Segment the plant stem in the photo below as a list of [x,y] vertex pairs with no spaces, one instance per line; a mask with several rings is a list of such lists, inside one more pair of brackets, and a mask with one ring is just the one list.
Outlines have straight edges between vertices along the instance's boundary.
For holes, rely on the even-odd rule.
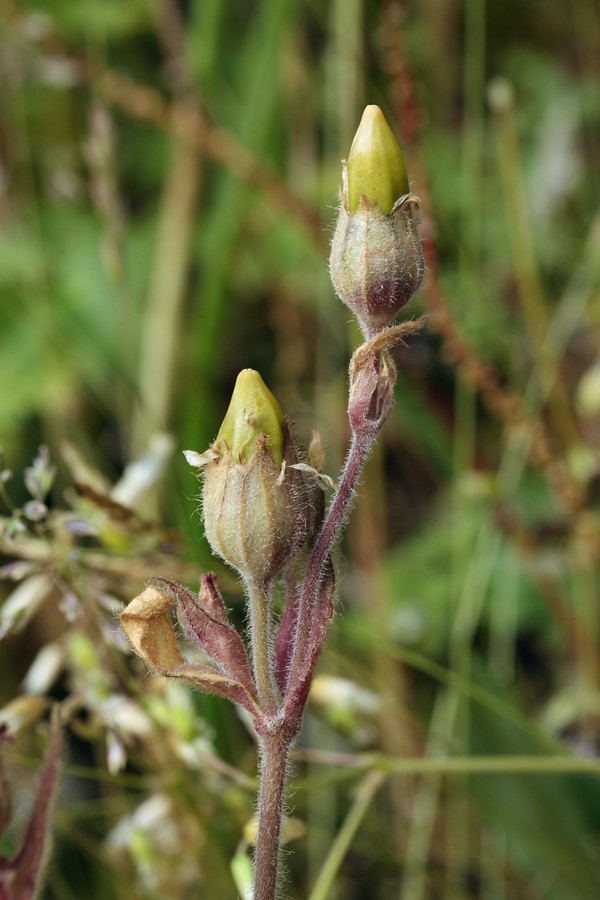
[[[276,895],[283,803],[288,753],[295,731],[286,718],[286,713],[292,713],[293,720],[300,722],[301,709],[283,710],[282,725],[261,735],[259,820],[255,860],[255,888],[253,900],[274,900]],[[327,559],[344,522],[355,491],[358,480],[375,438],[375,434],[367,436],[354,434],[339,485],[331,503],[309,559],[300,597],[290,679],[291,686],[295,676],[302,678],[302,668],[306,660],[314,610]],[[265,586],[249,583],[253,662],[260,704],[267,718],[277,713],[277,706],[272,677],[268,591]]]
[[289,751],[291,744],[291,736],[280,728],[262,737],[261,743],[259,816],[255,858],[255,882],[253,900],[275,900],[276,894],[280,852],[280,840],[283,812],[284,792]]
[[299,602],[296,631],[288,686],[292,685],[308,650],[307,646],[313,620],[313,611],[317,602],[319,589],[323,580],[325,563],[345,521],[363,468],[377,434],[354,434],[337,490],[331,502],[308,562]]
[[265,585],[260,585],[255,582],[248,581],[247,586],[248,590],[251,628],[251,642],[254,673],[257,687],[260,706],[265,714],[274,714],[277,708],[275,691],[273,686],[271,660],[271,618],[270,613],[269,590]]

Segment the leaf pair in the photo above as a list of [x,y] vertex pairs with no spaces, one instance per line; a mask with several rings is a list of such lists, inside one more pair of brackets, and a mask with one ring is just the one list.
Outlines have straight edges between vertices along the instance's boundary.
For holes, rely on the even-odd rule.
[[[241,637],[229,623],[226,609],[214,574],[209,573],[201,576],[199,597],[180,584],[164,578],[155,578],[140,595],[130,602],[121,615],[121,624],[134,649],[149,666],[166,676],[186,679],[205,692],[225,697],[243,706],[255,717],[258,713],[255,682]],[[176,633],[170,615],[174,606],[188,635],[217,667],[187,662],[179,651]]]

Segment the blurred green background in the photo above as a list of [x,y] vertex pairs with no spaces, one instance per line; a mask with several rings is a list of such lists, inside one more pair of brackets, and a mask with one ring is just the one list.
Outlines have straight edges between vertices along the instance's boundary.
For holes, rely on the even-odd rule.
[[[243,604],[234,578],[210,558],[198,516],[197,484],[180,450],[204,450],[217,432],[238,370],[256,367],[293,420],[301,444],[319,427],[329,448],[328,473],[335,478],[347,447],[346,369],[359,335],[328,284],[327,259],[341,169],[365,103],[379,103],[404,148],[412,189],[420,198],[428,274],[406,315],[429,314],[427,328],[398,351],[398,402],[365,475],[340,558],[340,609],[320,667],[294,767],[287,896],[312,900],[465,900],[587,900],[600,894],[600,765],[592,772],[600,746],[599,583],[600,501],[600,11],[597,0],[504,2],[320,0],[0,0],[0,441],[2,461],[0,713],[16,737],[5,755],[16,811],[0,850],[9,854],[29,805],[44,744],[43,717],[51,700],[62,700],[67,744],[45,898],[230,898],[241,895],[247,878],[256,756],[246,723],[226,703],[149,676],[118,631],[116,614],[154,572],[194,583],[198,572],[216,567],[235,622],[243,623]],[[540,757],[558,757],[569,772],[542,774]],[[441,761],[426,772],[422,757]]]

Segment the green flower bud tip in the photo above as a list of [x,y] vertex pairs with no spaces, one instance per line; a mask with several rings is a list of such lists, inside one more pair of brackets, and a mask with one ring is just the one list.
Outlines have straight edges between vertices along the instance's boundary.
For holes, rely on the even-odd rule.
[[278,466],[283,461],[283,413],[277,401],[266,385],[258,372],[251,369],[244,369],[238,375],[229,406],[213,448],[222,453],[229,451],[235,461],[242,463],[249,462],[259,437],[265,434],[269,453]]
[[314,520],[311,488],[299,463],[281,408],[256,371],[245,369],[238,376],[229,407],[216,440],[208,450],[200,454],[193,451],[183,451],[190,465],[204,469],[203,499],[202,506],[206,537],[213,551],[239,572],[246,580],[261,584],[268,584],[293,557],[304,543]]
[[398,143],[386,121],[381,109],[375,105],[369,105],[365,109],[359,126],[352,144],[347,164],[347,207],[350,213],[355,213],[359,208],[362,196],[366,196],[371,203],[387,216],[399,198],[409,193],[409,184],[404,160]]

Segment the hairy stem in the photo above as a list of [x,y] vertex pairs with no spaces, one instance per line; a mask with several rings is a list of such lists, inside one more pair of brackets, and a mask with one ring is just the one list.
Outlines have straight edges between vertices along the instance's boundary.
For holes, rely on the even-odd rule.
[[[333,498],[308,562],[299,602],[289,686],[294,685],[294,675],[299,677],[307,655],[314,610],[323,578],[326,561],[344,523],[363,467],[376,436],[374,432],[368,436],[354,434],[338,488]],[[276,896],[287,760],[293,733],[280,728],[261,737],[259,820],[255,860],[255,888],[253,900],[273,900]],[[277,710],[271,672],[269,605],[266,589],[249,584],[252,631],[252,646],[255,674],[262,710],[267,713]],[[294,720],[299,723],[302,710],[290,709]]]
[[248,586],[251,632],[251,642],[254,674],[257,686],[259,702],[262,710],[267,715],[275,713],[277,705],[272,673],[271,622],[269,591],[266,585],[248,581]]
[[276,895],[280,854],[280,841],[284,802],[284,792],[291,737],[279,729],[261,738],[261,749],[259,815],[255,860],[255,880],[253,900],[275,900]]
[[307,647],[313,618],[313,611],[318,600],[319,589],[323,580],[325,564],[346,519],[362,470],[374,443],[376,436],[375,432],[367,434],[354,434],[337,490],[331,502],[308,562],[299,602],[293,652],[288,687],[292,685],[307,651]]

